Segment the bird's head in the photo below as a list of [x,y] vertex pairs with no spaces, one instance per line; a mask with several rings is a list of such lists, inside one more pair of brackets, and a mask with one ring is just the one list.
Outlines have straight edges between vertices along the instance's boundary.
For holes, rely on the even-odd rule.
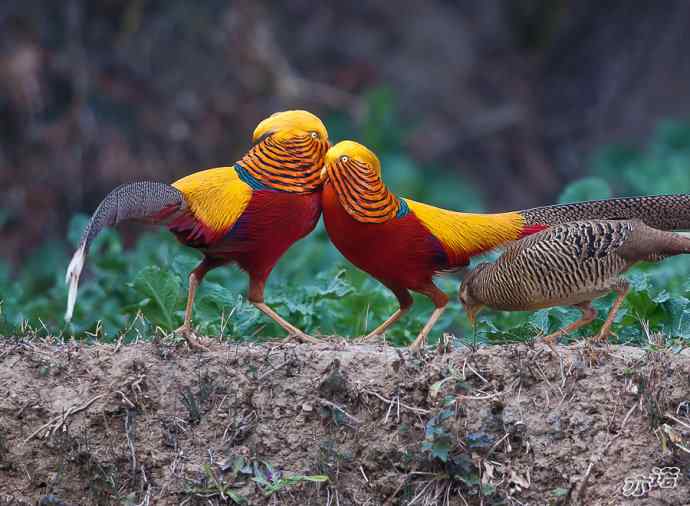
[[330,148],[326,154],[324,165],[321,175],[324,180],[337,174],[344,176],[348,179],[367,183],[381,180],[381,165],[377,156],[370,150],[363,145],[353,141],[347,140],[338,143]]
[[253,143],[256,144],[262,141],[268,137],[271,137],[278,141],[293,140],[300,141],[300,140],[313,142],[323,144],[328,147],[330,144],[328,140],[328,133],[324,124],[317,116],[307,111],[301,110],[291,110],[274,113],[270,116],[259,123],[255,129],[253,135]]
[[327,184],[327,188],[332,188],[335,192],[341,205],[355,220],[366,223],[383,223],[396,217],[402,205],[400,200],[388,190],[381,178],[381,165],[379,159],[373,152],[362,145],[353,141],[342,141],[330,148],[326,154],[321,179]]
[[327,131],[322,121],[312,113],[302,110],[291,110],[276,113],[260,122],[255,129],[253,135],[253,146],[238,163],[263,185],[278,190],[295,193],[311,193],[319,190],[323,182],[320,175],[326,153],[330,146]]
[[477,315],[486,305],[478,298],[475,284],[477,281],[477,275],[483,270],[491,264],[487,263],[482,263],[477,265],[474,269],[465,276],[459,288],[459,299],[464,309],[471,324],[475,325]]

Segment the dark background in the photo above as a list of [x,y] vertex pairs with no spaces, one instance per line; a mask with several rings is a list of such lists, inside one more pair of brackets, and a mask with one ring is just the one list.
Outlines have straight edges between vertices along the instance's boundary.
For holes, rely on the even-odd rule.
[[[614,142],[644,143],[660,119],[690,116],[690,29],[690,3],[682,0],[658,2],[613,0],[450,1],[286,2],[115,0],[4,0],[0,5],[0,256],[15,263],[42,240],[64,237],[68,220],[76,211],[91,212],[107,192],[120,183],[140,179],[171,180],[198,169],[231,163],[247,148],[255,123],[276,110],[296,107],[309,109],[325,119],[376,129],[368,95],[379,92],[394,104],[396,125],[381,117],[380,129],[397,129],[402,147],[421,167],[435,165],[454,171],[479,187],[488,209],[518,208],[553,202],[564,184],[583,175],[587,159],[597,147]],[[453,208],[464,209],[461,198]]]

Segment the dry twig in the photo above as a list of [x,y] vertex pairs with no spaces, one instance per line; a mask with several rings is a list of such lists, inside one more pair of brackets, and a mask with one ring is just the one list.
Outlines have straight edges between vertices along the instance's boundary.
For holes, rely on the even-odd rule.
[[[430,414],[430,411],[425,409],[419,408],[402,403],[398,399],[399,406],[404,408],[415,413],[422,414]],[[374,391],[366,389],[363,389],[362,392],[373,395],[382,401],[388,404],[395,403],[397,400],[391,400],[387,399]]]
[[89,408],[93,403],[107,395],[105,394],[101,394],[94,397],[81,406],[73,406],[68,411],[61,415],[55,417],[35,431],[23,441],[25,444],[36,436],[45,429],[48,429],[45,436],[49,436],[53,434],[65,424],[68,418],[76,414]]
[[349,413],[342,407],[328,400],[321,398],[316,399],[323,405],[330,407],[339,411],[356,423],[358,424],[362,424],[362,421],[357,418]]

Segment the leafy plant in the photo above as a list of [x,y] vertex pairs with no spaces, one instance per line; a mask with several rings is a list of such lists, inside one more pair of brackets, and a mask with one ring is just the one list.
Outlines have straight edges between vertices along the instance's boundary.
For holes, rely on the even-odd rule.
[[328,476],[322,475],[314,475],[310,476],[302,475],[292,475],[286,476],[280,471],[275,469],[269,464],[265,462],[254,462],[254,476],[253,480],[259,485],[266,496],[272,495],[296,484],[306,482],[323,483],[329,480]]
[[425,437],[421,444],[422,450],[427,451],[431,459],[436,459],[447,464],[450,453],[455,444],[452,436],[444,426],[444,421],[456,415],[453,407],[455,400],[454,396],[450,396],[443,401],[443,408],[435,415],[428,420],[425,426]]
[[188,485],[186,492],[191,495],[198,495],[208,499],[209,497],[218,496],[225,501],[232,501],[233,504],[242,505],[248,504],[247,499],[233,490],[232,491],[233,483],[225,480],[222,475],[217,476],[212,466],[208,464],[203,465],[204,480],[201,482],[193,482]]

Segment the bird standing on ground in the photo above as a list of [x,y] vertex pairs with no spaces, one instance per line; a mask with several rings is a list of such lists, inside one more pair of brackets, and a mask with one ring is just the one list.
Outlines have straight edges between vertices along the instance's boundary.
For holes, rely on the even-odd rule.
[[608,221],[604,220],[589,220],[558,225],[511,244],[495,263],[481,263],[463,279],[459,292],[459,298],[472,322],[483,307],[512,311],[528,311],[555,306],[574,306],[582,312],[582,318],[542,339],[553,349],[558,338],[592,322],[597,314],[590,302],[613,291],[617,296],[597,337],[599,341],[606,340],[615,317],[629,289],[629,283],[621,275],[638,261],[656,262],[671,256],[690,253],[690,238],[650,227],[639,220]]
[[380,163],[375,154],[362,145],[352,141],[343,141],[330,148],[325,158],[323,200],[324,223],[332,242],[348,260],[380,281],[394,293],[401,307],[366,338],[381,334],[409,310],[413,302],[410,290],[426,295],[437,307],[412,345],[413,349],[420,349],[428,334],[448,303],[448,296],[435,286],[433,275],[464,268],[469,262],[470,257],[561,223],[590,218],[622,219],[640,218],[650,225],[660,229],[690,228],[690,195],[625,198],[560,205],[496,214],[475,214],[450,211],[396,196],[383,183]]
[[306,341],[317,342],[285,320],[264,303],[264,285],[271,271],[278,260],[292,244],[313,230],[321,214],[321,180],[320,173],[329,144],[327,130],[319,118],[309,112],[296,110],[277,113],[259,123],[253,134],[253,147],[231,167],[220,167],[197,172],[169,184],[158,182],[139,182],[122,185],[111,192],[101,203],[93,214],[67,270],[66,281],[69,287],[68,304],[65,317],[68,322],[72,318],[79,278],[91,242],[102,229],[129,219],[135,219],[166,225],[181,243],[201,251],[205,257],[189,276],[188,296],[183,326],[178,329],[192,348],[203,348],[192,335],[192,309],[197,287],[209,270],[233,262],[249,274],[248,300],[292,335]]

